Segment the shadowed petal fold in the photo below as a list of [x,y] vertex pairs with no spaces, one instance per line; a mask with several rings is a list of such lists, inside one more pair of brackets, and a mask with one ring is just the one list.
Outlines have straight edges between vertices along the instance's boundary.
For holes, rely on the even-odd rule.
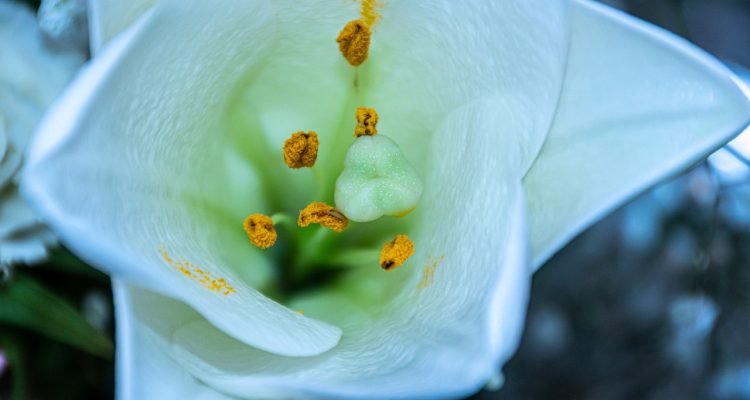
[[[113,280],[113,294],[117,319],[116,328],[117,354],[116,359],[118,372],[116,398],[120,400],[136,400],[158,398],[162,400],[181,400],[185,399],[206,400],[224,400],[229,398],[199,382],[173,360],[169,354],[169,346],[168,337],[163,336],[165,327],[174,327],[197,314],[188,307],[184,303],[133,287],[123,282]],[[156,307],[163,311],[158,321],[145,319],[151,315],[148,310]]]

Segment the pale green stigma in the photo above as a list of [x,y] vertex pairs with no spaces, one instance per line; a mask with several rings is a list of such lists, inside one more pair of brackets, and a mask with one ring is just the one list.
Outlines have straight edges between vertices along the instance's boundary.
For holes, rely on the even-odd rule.
[[358,222],[366,222],[374,220],[384,215],[403,216],[415,208],[422,192],[423,185],[414,167],[410,164],[394,141],[383,135],[363,136],[356,139],[347,152],[344,162],[344,170],[338,178],[335,187],[335,207],[351,220]]

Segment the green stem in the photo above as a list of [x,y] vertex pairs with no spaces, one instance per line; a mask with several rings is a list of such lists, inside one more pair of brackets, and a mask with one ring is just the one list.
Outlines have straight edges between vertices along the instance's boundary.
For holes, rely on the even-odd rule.
[[319,167],[312,167],[311,170],[314,176],[315,181],[317,189],[316,193],[315,198],[316,199],[324,200],[328,189],[327,180],[325,175]]
[[272,215],[271,219],[274,225],[282,225],[291,230],[296,227],[295,223],[288,214],[279,212]]
[[297,256],[294,261],[294,269],[297,276],[304,273],[319,256],[321,250],[324,243],[333,233],[330,229],[319,226],[312,236],[301,245]]

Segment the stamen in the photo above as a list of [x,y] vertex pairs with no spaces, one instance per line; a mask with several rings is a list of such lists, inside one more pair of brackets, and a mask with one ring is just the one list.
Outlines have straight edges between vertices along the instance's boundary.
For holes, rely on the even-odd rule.
[[358,107],[356,111],[356,115],[357,125],[354,134],[355,137],[366,136],[373,136],[377,134],[378,114],[374,108]]
[[319,145],[318,134],[314,131],[307,132],[299,131],[292,134],[290,138],[285,141],[283,147],[283,158],[288,167],[295,169],[305,167],[311,167],[315,164],[317,157]]
[[364,62],[367,58],[370,43],[371,33],[370,29],[364,20],[359,19],[348,22],[340,32],[336,40],[339,45],[340,52],[352,66],[358,66]]
[[398,234],[392,241],[385,243],[381,252],[380,263],[381,268],[387,271],[390,271],[402,265],[414,252],[414,243],[409,239],[407,235]]
[[336,232],[342,232],[348,225],[348,219],[340,212],[333,207],[321,202],[313,202],[300,211],[298,219],[298,226],[303,227],[303,228],[315,223],[319,224]]
[[273,222],[271,218],[262,214],[251,214],[244,220],[243,227],[247,233],[250,240],[257,247],[264,249],[268,248],[274,245],[277,239],[277,232],[275,231]]

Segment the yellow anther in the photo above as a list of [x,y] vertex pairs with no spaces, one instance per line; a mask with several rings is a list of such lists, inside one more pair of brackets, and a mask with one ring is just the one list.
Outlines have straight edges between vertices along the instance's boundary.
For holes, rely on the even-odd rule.
[[403,264],[414,252],[414,243],[405,235],[398,234],[392,241],[385,243],[381,252],[380,263],[381,268],[387,271],[390,271]]
[[359,66],[367,59],[371,36],[371,32],[369,27],[364,20],[359,19],[348,22],[340,32],[336,40],[339,45],[340,52],[352,66]]
[[283,157],[286,164],[291,168],[312,167],[316,162],[319,145],[318,136],[315,131],[308,131],[307,133],[299,131],[292,134],[292,136],[284,142],[283,151]]
[[311,224],[317,223],[336,232],[341,232],[346,229],[348,222],[347,217],[333,207],[321,202],[313,202],[300,211],[298,219],[298,225],[304,228]]
[[244,220],[243,227],[252,243],[256,246],[263,249],[268,248],[274,245],[277,239],[277,233],[274,228],[273,222],[271,218],[262,214],[251,214]]
[[356,111],[356,115],[357,125],[354,134],[355,137],[365,136],[373,136],[377,134],[378,114],[374,108],[358,107]]
[[377,9],[380,5],[381,2],[378,0],[362,0],[361,9],[361,13],[362,19],[368,27],[372,28],[381,18],[381,16]]

